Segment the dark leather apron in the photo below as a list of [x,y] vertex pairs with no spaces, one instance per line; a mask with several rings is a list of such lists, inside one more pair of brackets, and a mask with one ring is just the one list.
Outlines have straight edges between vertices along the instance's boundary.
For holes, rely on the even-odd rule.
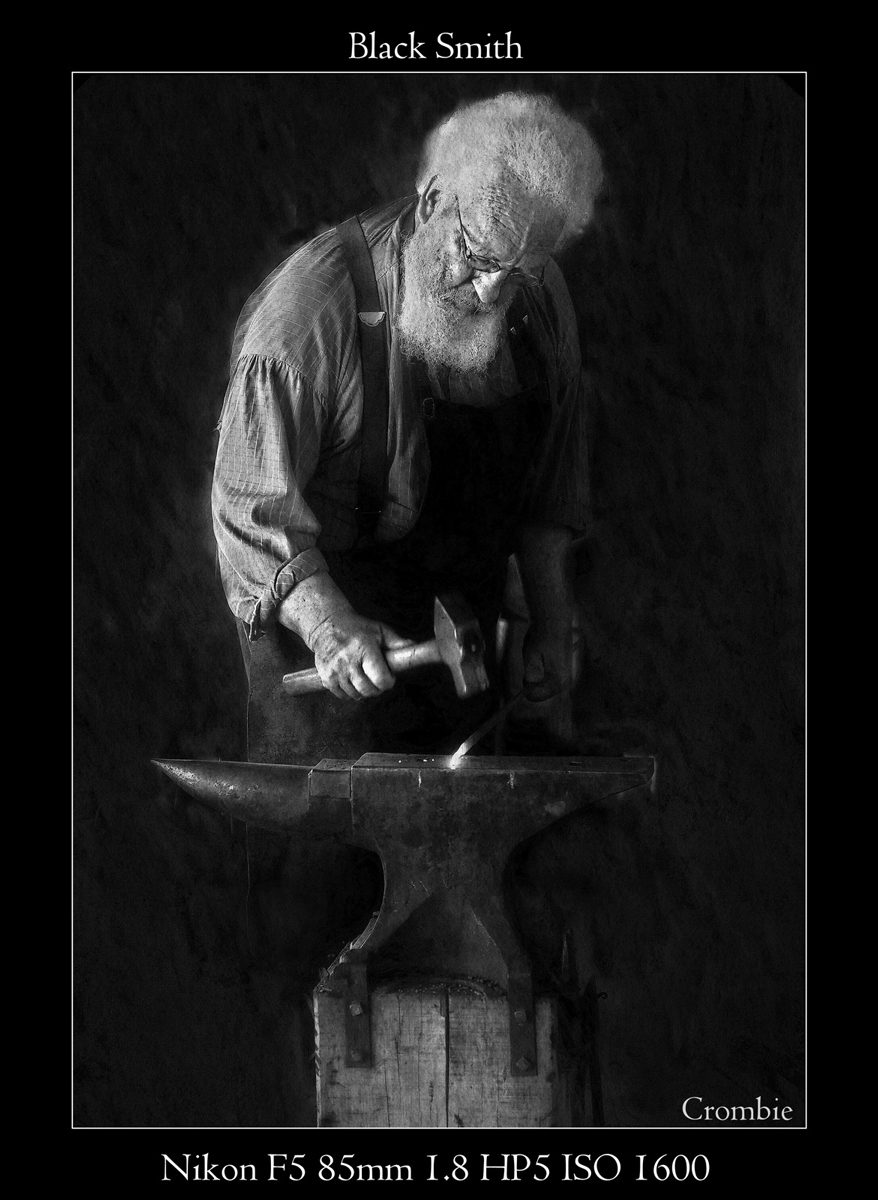
[[[548,402],[528,337],[520,335],[512,341],[517,376],[524,389],[490,409],[457,404],[426,394],[425,375],[413,381],[423,404],[431,462],[430,479],[424,505],[414,530],[396,543],[360,546],[344,554],[326,552],[330,573],[358,612],[387,622],[401,634],[425,641],[433,636],[433,599],[444,590],[458,589],[478,616],[487,643],[489,676],[497,680],[492,643],[514,539],[526,493],[525,479],[538,454],[548,417]],[[290,762],[306,757],[356,757],[365,752],[440,753],[452,751],[498,702],[496,686],[486,694],[461,701],[455,694],[448,669],[439,665],[401,674],[390,691],[363,701],[338,700],[327,692],[291,698],[280,687],[283,674],[313,665],[313,656],[297,636],[276,625],[254,644],[241,637],[250,683],[248,710],[248,756],[251,761]]]

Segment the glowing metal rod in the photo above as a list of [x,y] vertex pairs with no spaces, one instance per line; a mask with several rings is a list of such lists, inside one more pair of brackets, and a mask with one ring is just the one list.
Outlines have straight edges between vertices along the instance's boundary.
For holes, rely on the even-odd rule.
[[463,742],[452,755],[449,761],[449,767],[453,769],[457,767],[461,758],[489,732],[494,728],[519,699],[522,693],[520,691],[508,701],[500,707]]

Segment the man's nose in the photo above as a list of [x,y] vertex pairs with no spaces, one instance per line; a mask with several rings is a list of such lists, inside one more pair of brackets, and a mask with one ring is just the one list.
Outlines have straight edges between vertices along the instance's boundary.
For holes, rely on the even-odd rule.
[[495,272],[481,272],[473,276],[472,283],[481,302],[486,305],[494,304],[499,296],[504,282],[509,274],[508,270],[500,270]]

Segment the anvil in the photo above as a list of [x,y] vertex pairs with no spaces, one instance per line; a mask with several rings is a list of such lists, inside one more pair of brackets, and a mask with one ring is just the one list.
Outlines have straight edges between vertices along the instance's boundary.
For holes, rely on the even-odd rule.
[[536,1073],[536,1048],[531,968],[504,899],[503,871],[515,847],[541,830],[584,807],[651,784],[655,766],[653,758],[521,757],[462,758],[453,767],[450,758],[367,753],[355,761],[324,759],[315,764],[277,765],[215,761],[156,760],[161,769],[197,800],[247,823],[303,837],[331,837],[378,852],[384,872],[382,905],[361,934],[343,949],[323,977],[320,988],[343,991],[346,1001],[347,1065],[368,1067],[372,1061],[368,984],[381,977],[476,978],[505,990],[509,1006],[512,1073],[522,1075]]

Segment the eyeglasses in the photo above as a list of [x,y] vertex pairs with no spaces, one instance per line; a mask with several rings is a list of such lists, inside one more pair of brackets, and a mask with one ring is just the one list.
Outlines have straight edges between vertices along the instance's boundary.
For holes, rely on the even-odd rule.
[[471,251],[469,245],[469,235],[463,224],[458,200],[456,204],[458,220],[461,233],[461,239],[465,258],[467,262],[475,272],[493,274],[503,271],[507,272],[507,277],[529,286],[538,287],[543,286],[545,266],[540,270],[538,275],[521,269],[515,266],[509,267],[505,266],[495,259],[478,255]]

